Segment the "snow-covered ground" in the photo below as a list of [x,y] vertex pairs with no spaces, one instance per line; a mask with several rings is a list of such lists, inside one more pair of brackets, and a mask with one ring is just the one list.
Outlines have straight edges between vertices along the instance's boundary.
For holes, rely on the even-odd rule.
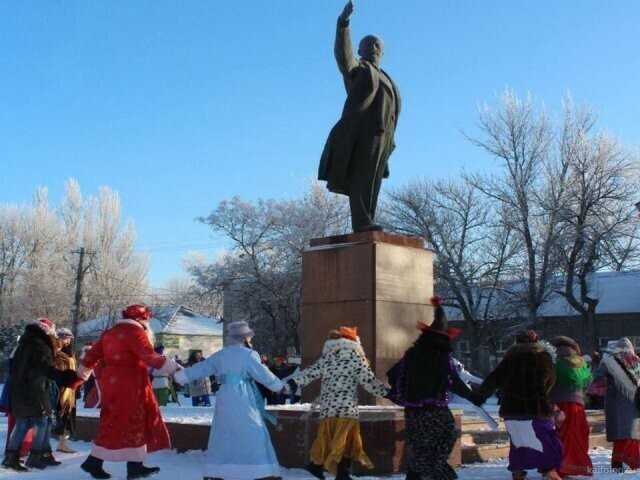
[[[91,446],[88,442],[76,441],[70,443],[77,452],[72,454],[55,453],[56,458],[63,462],[61,466],[48,468],[44,470],[32,470],[26,474],[0,468],[0,478],[11,478],[47,480],[89,480],[91,477],[80,469],[79,465],[87,456]],[[150,454],[145,462],[146,465],[161,467],[161,472],[151,478],[159,480],[202,480],[200,468],[205,452],[195,451],[179,454],[174,451],[164,451]],[[206,407],[191,407],[190,400],[181,398],[181,406],[170,404],[162,409],[165,420],[175,422],[203,424],[211,422],[212,408]],[[457,470],[460,480],[511,480],[511,475],[506,469],[507,461],[502,460],[490,462],[467,465]],[[638,473],[628,472],[623,475],[608,472],[611,452],[605,449],[599,448],[591,451],[595,472],[592,478],[606,480],[640,478]],[[126,480],[125,463],[105,462],[105,470],[112,474],[112,480]],[[288,469],[282,468],[282,475],[285,480],[315,480],[312,476],[302,469]],[[0,417],[0,439],[5,440],[7,429],[7,417]],[[394,480],[404,479],[404,475],[397,475],[382,477],[362,476],[358,480],[372,480],[379,478]],[[80,404],[79,415],[98,416],[98,410],[83,409]],[[539,479],[540,475],[535,472],[529,472],[529,479]],[[495,416],[496,409],[495,405],[489,405],[487,409]],[[306,406],[292,405],[285,408],[298,409]],[[452,405],[453,408],[463,408],[463,405]],[[576,479],[585,477],[571,477]]]

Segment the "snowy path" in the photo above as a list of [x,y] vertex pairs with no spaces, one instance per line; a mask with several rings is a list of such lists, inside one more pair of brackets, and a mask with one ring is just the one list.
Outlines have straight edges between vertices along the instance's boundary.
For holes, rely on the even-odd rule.
[[[64,463],[60,466],[40,471],[34,470],[23,474],[0,468],[0,478],[19,478],[23,480],[35,479],[42,480],[90,480],[91,477],[80,469],[79,465],[89,453],[91,443],[78,441],[69,443],[79,452],[73,454],[55,453],[56,458]],[[160,467],[162,472],[150,478],[161,480],[201,480],[200,466],[203,461],[204,451],[191,451],[180,455],[174,451],[164,451],[150,454],[145,464]],[[510,480],[511,476],[506,469],[506,460],[468,465],[457,470],[460,480]],[[623,475],[608,473],[611,451],[604,449],[596,449],[591,451],[595,472],[592,478],[605,480],[624,479],[640,479],[640,474],[628,472]],[[201,423],[211,418],[211,408],[171,407],[163,407],[163,414],[174,422],[182,411],[182,421],[193,423]],[[112,474],[112,480],[126,480],[125,463],[105,462],[105,470]],[[304,470],[282,468],[282,475],[285,480],[316,480]],[[0,439],[5,440],[7,428],[7,417],[0,417]],[[403,474],[384,477],[358,477],[359,480],[372,480],[378,478],[397,480],[405,479]],[[529,479],[539,479],[540,475],[535,472],[530,472]],[[589,477],[571,477],[575,479]]]

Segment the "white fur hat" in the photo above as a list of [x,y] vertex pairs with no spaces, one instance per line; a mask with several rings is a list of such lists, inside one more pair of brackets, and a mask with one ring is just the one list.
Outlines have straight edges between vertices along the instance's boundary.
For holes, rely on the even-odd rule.
[[255,334],[246,321],[240,321],[228,324],[227,341],[229,344],[240,343],[244,340],[252,338]]

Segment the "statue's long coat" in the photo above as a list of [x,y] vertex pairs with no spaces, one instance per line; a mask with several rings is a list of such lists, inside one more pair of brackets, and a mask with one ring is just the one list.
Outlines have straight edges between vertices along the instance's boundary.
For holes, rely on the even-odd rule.
[[[327,188],[334,193],[349,194],[349,167],[353,158],[360,154],[367,154],[358,145],[373,144],[373,136],[380,135],[380,145],[384,146],[380,154],[379,169],[384,169],[384,177],[388,176],[387,161],[395,146],[393,138],[401,105],[400,95],[397,87],[386,73],[366,60],[357,60],[353,54],[348,24],[342,26],[339,20],[337,28],[334,51],[339,70],[342,74],[347,94],[341,118],[332,129],[326,142],[319,165],[318,180],[327,180]],[[381,97],[383,102],[395,102],[395,106],[387,105],[377,105],[371,109],[382,81],[387,81],[391,84],[394,99],[385,95]],[[382,112],[393,106],[395,112],[390,121],[384,121]],[[383,74],[386,79],[381,80]],[[376,128],[371,128],[372,123]]]

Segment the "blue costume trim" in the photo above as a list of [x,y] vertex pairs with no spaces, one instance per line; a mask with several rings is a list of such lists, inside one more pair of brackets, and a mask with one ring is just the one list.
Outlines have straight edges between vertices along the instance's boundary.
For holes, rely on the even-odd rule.
[[275,427],[278,423],[277,419],[272,415],[266,412],[264,400],[254,380],[250,377],[232,374],[221,374],[219,378],[220,385],[237,386],[244,383],[248,384],[252,388],[257,406],[262,418],[268,421]]

